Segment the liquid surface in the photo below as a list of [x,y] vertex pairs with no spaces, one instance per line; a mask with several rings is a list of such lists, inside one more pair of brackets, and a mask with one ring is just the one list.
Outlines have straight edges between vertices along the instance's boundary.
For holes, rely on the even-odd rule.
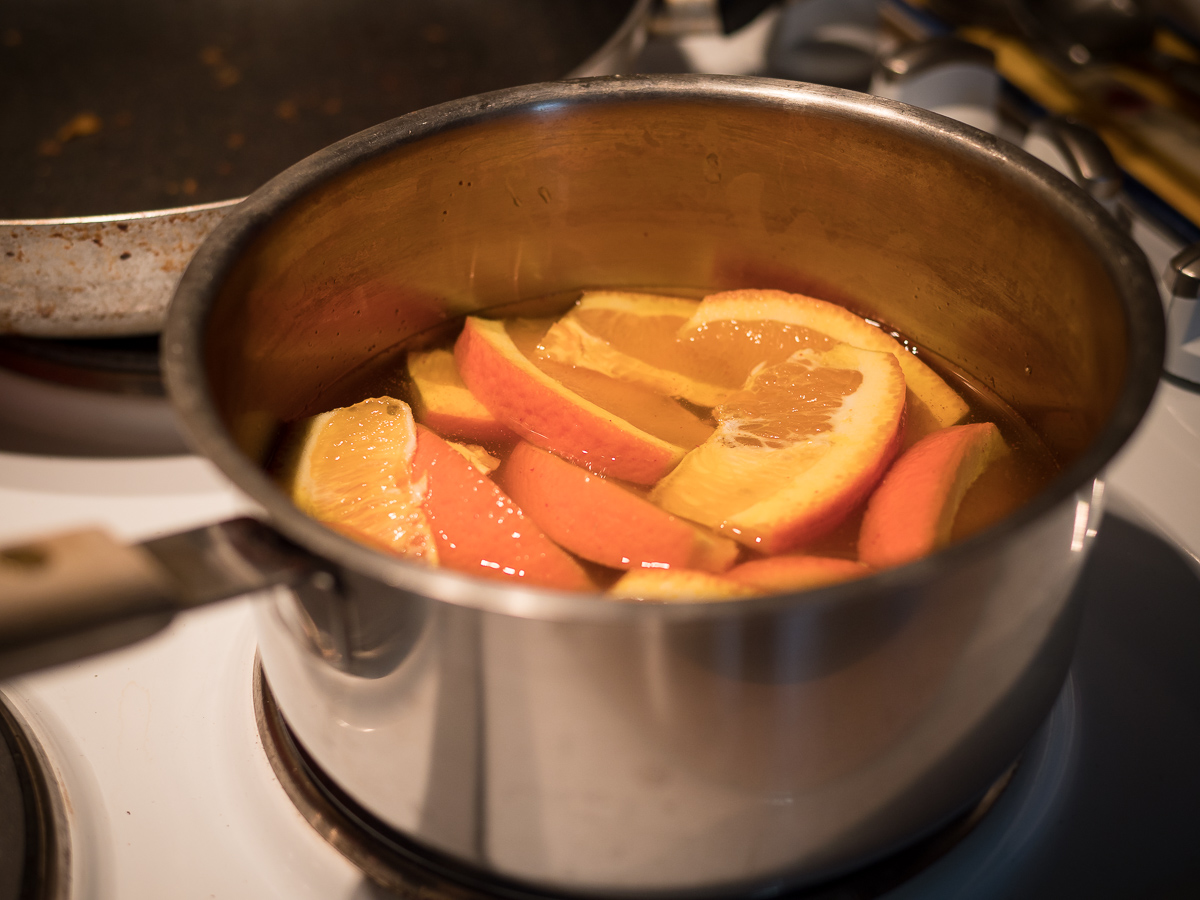
[[[849,441],[867,454],[854,456],[860,468],[835,477],[834,490],[844,490],[828,527],[821,518],[792,528],[785,553],[855,561],[866,502],[896,449],[884,450],[884,442],[906,447],[919,437],[884,421],[903,422],[901,410],[912,404],[912,390],[890,350],[852,348],[808,328],[779,322],[713,321],[690,331],[681,329],[685,316],[659,310],[632,320],[584,305],[571,312],[585,328],[603,334],[600,348],[562,343],[566,357],[545,359],[550,336],[571,316],[504,317],[504,334],[524,363],[568,389],[562,414],[575,416],[569,397],[577,395],[647,434],[692,452],[684,460],[700,460],[699,481],[684,482],[683,503],[662,488],[686,468],[669,464],[662,483],[631,483],[565,451],[556,454],[591,472],[592,482],[609,482],[680,515],[702,534],[709,547],[733,537],[742,546],[736,557],[740,564],[771,556],[772,530],[790,507],[768,504],[766,540],[731,524],[738,509],[762,507],[764,498],[793,496],[800,472],[820,473],[830,447]],[[962,399],[968,412],[959,424],[993,423],[1003,438],[1003,450],[968,489],[949,530],[954,541],[991,526],[1029,501],[1058,472],[1058,466],[1034,431],[984,385],[923,348],[904,341],[906,347]],[[721,402],[691,403],[650,388],[666,369],[668,377],[720,386]],[[622,572],[595,564],[597,558],[569,543],[553,538],[574,554],[597,589],[608,587]],[[711,486],[729,471],[725,460],[752,467],[702,500],[687,501],[687,484]],[[512,439],[477,442],[502,463],[493,478],[504,488]],[[575,514],[582,524],[604,519],[604,502],[598,493],[593,507],[582,494]],[[412,400],[420,391],[410,380],[391,378],[388,393]],[[561,310],[551,302],[532,301],[516,311]],[[862,471],[865,487],[839,488],[837,479],[857,476]],[[714,428],[730,451],[712,451]],[[506,414],[491,406],[485,392],[477,397],[504,422]],[[686,560],[651,567],[690,569]],[[508,423],[540,447],[536,427],[531,435]],[[460,351],[457,364],[464,380],[469,381]],[[873,445],[881,468],[870,469]],[[847,432],[847,415],[860,421]],[[562,362],[575,353],[581,365]],[[891,396],[887,408],[873,405]],[[537,522],[539,510],[526,511]]]

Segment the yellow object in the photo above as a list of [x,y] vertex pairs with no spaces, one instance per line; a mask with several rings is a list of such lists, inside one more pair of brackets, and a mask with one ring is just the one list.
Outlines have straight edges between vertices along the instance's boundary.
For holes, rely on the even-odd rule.
[[427,351],[408,353],[406,363],[408,374],[415,389],[413,398],[416,418],[424,422],[430,410],[451,411],[457,415],[485,420],[493,419],[491,415],[466,387],[458,373],[453,354],[449,349],[441,348]]
[[698,308],[699,301],[665,296],[622,292],[597,291],[586,293],[575,307],[553,325],[543,338],[536,352],[538,358],[585,368],[640,385],[668,396],[680,398],[702,407],[714,407],[740,388],[740,382],[722,385],[709,383],[712,369],[690,351],[689,345],[677,339],[677,333]]
[[754,588],[714,575],[697,571],[675,570],[633,569],[626,573],[609,591],[609,595],[617,599],[680,602],[711,601],[742,598],[759,593]]
[[410,467],[416,448],[416,427],[408,404],[390,397],[379,397],[324,413],[305,421],[296,431],[280,479],[298,507],[308,515],[377,546],[437,565],[437,548],[423,509],[424,484],[410,479]]
[[836,344],[829,351],[800,350],[782,363],[755,372],[744,390],[716,409],[718,428],[706,442],[688,454],[651,492],[650,498],[671,513],[719,529],[744,544],[769,553],[783,552],[827,531],[863,500],[896,450],[905,402],[905,379],[894,354]]
[[680,333],[705,349],[707,357],[739,361],[738,377],[743,380],[755,365],[777,363],[797,349],[827,349],[840,342],[864,349],[893,354],[898,359],[907,387],[909,436],[919,435],[960,422],[968,411],[967,403],[932,370],[887,333],[841,306],[806,296],[771,290],[738,290],[707,296]]
[[492,455],[483,447],[475,444],[461,443],[447,440],[446,443],[475,467],[481,474],[488,475],[499,467],[501,461]]
[[[1196,125],[1161,103],[1169,98],[1162,84],[1147,85],[1147,76],[1122,67],[1114,67],[1108,70],[1083,70],[1078,83],[1057,70],[1019,40],[980,28],[968,28],[961,31],[961,37],[994,50],[997,69],[1006,79],[1052,113],[1073,116],[1093,128],[1105,142],[1119,165],[1192,222],[1200,226],[1200,175],[1173,151],[1179,151],[1194,160],[1196,148],[1191,140],[1180,146],[1175,131],[1178,127],[1196,129]],[[1083,90],[1085,79],[1096,79],[1098,74],[1107,74],[1113,83],[1121,83],[1160,103],[1139,116],[1119,119],[1104,104]]]

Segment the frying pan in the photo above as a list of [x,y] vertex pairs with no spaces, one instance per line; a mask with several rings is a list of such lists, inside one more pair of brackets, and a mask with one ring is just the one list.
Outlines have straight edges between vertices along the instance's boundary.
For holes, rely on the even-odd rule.
[[238,200],[291,164],[341,137],[387,119],[460,96],[559,77],[624,72],[640,47],[654,0],[411,0],[381,3],[377,0],[122,0],[101,4],[77,0],[8,3],[0,34],[0,216],[0,332],[49,337],[99,337],[158,332],[171,291],[195,248]]
[[[232,211],[195,256],[177,290],[163,339],[168,390],[192,445],[263,507],[266,521],[239,520],[126,548],[90,532],[0,552],[0,664],[6,672],[129,640],[162,625],[178,609],[257,588],[272,588],[256,611],[264,677],[293,736],[328,777],[397,839],[473,874],[543,891],[638,896],[765,895],[840,873],[917,839],[969,806],[1010,766],[1050,708],[1068,669],[1082,610],[1072,589],[1100,521],[1103,468],[1134,430],[1156,388],[1163,354],[1162,307],[1143,253],[1092,198],[1021,150],[972,128],[908,106],[848,91],[755,78],[638,75],[529,86],[447,103],[361,132],[293,166]],[[303,515],[264,471],[280,427],[314,411],[373,395],[404,358],[467,313],[596,286],[702,292],[754,285],[808,290],[893,327],[984,383],[1036,429],[1063,469],[1022,509],[983,532],[914,563],[815,591],[710,603],[636,604],[486,581],[377,553]]]
[[[117,0],[102,5],[79,0],[48,0],[9,5],[0,35],[0,162],[0,332],[43,337],[105,337],[157,333],[170,295],[194,249],[240,199],[284,168],[329,143],[386,119],[461,96],[519,84],[630,71],[654,14],[669,18],[676,5],[662,0],[356,0],[179,0]],[[711,0],[725,31],[737,30],[770,4],[771,0]]]

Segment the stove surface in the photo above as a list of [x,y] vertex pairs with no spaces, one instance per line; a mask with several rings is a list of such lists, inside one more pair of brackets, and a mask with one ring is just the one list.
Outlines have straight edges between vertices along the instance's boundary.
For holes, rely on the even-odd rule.
[[[1106,498],[1110,511],[1082,580],[1087,612],[1071,677],[1048,723],[1030,746],[1008,788],[979,826],[939,861],[888,894],[847,882],[797,897],[992,898],[1183,896],[1199,892],[1200,777],[1200,661],[1190,645],[1200,621],[1200,393],[1165,380],[1139,432],[1110,468]],[[5,683],[3,694],[40,743],[65,794],[70,843],[68,899],[191,897],[369,898],[384,894],[310,827],[279,784],[261,745],[254,714],[252,597],[181,615],[167,630],[135,647]],[[254,507],[205,460],[182,454],[147,457],[85,455],[69,438],[42,435],[33,453],[28,434],[0,428],[0,542],[84,524],[103,524],[125,540],[139,540],[252,511]],[[153,419],[170,424],[170,413],[161,399],[145,399]]]
[[[2,691],[42,745],[69,800],[71,898],[370,898],[384,895],[312,829],[289,800],[263,752],[255,720],[252,686],[255,646],[250,597],[182,615],[166,631],[132,648],[7,682]],[[1190,644],[1200,629],[1200,578],[1185,554],[1145,527],[1111,515],[1104,524],[1082,581],[1087,611],[1071,677],[1050,719],[1027,751],[1010,785],[980,825],[938,862],[886,896],[902,900],[950,897],[994,898],[1184,896],[1200,890],[1195,846],[1200,846],[1200,772],[1191,763],[1200,756],[1200,661]],[[0,505],[16,514],[5,517],[0,538],[98,520],[130,540],[245,510],[245,501],[204,462],[188,455],[155,459],[52,459],[0,453]],[[1156,437],[1161,421],[1154,417],[1113,470],[1121,474]],[[841,886],[795,896],[848,896]]]
[[[1193,647],[1200,628],[1200,391],[1164,380],[1139,432],[1108,470],[1105,519],[1082,580],[1086,610],[1073,669],[1054,710],[992,810],[959,845],[899,887],[844,882],[792,895],[813,898],[886,896],[892,900],[1200,897],[1200,700],[1200,656]],[[134,647],[3,683],[0,690],[40,744],[65,795],[70,842],[68,900],[146,900],[162,898],[313,898],[363,900],[388,896],[319,836],[287,797],[264,753],[254,715],[252,597],[181,615],[165,631]],[[105,398],[0,370],[0,543],[81,525],[102,524],[125,540],[141,540],[252,511],[254,506],[205,461],[185,454],[169,409],[161,398],[134,396]],[[697,36],[680,41],[661,66],[735,72],[761,71],[769,17],[737,45]]]

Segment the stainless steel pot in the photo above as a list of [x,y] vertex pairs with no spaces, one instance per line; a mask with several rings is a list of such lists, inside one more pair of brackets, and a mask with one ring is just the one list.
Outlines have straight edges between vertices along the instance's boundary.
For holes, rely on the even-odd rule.
[[[233,211],[202,246],[177,289],[163,341],[169,391],[194,446],[263,506],[274,530],[242,521],[148,544],[137,559],[106,549],[107,581],[125,586],[125,613],[151,629],[169,602],[185,605],[286,579],[258,609],[261,661],[280,710],[300,743],[338,786],[389,827],[470,867],[546,889],[633,894],[730,892],[812,882],[873,859],[926,833],[972,802],[1017,756],[1052,704],[1070,660],[1080,609],[1071,589],[1100,520],[1101,470],[1136,426],[1157,384],[1164,340],[1160,304],[1143,255],[1088,196],[1020,150],[964,125],[889,101],[838,90],[751,78],[671,76],[583,80],[533,86],[465,99],[391,121],[334,145],[280,175]],[[705,604],[633,604],[498,585],[385,557],[300,515],[262,469],[283,422],[368,395],[386,383],[405,351],[447,333],[465,312],[598,286],[709,290],[751,285],[808,290],[881,320],[983,380],[1033,425],[1062,463],[1062,473],[1023,509],[988,531],[911,565],[813,592]],[[24,638],[51,636],[44,593],[25,607]],[[49,566],[54,547],[23,551],[27,569]]]

